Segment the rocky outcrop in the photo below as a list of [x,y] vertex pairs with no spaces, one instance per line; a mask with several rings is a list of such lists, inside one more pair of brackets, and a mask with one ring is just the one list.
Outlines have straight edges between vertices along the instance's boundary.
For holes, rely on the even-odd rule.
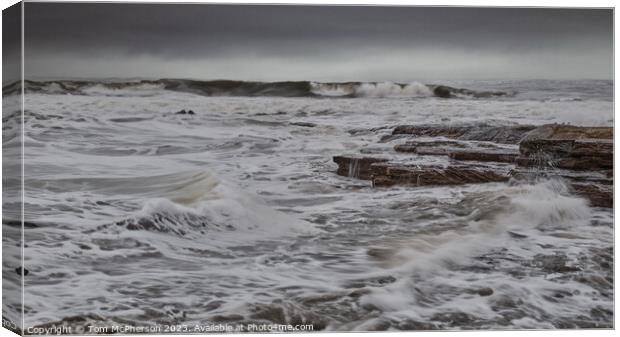
[[[477,183],[504,182],[510,179],[532,181],[542,178],[549,179],[561,179],[567,182],[573,193],[589,200],[591,206],[613,208],[613,127],[579,127],[567,125],[550,124],[538,127],[528,125],[506,126],[492,126],[486,125],[468,126],[406,125],[395,127],[390,137],[381,140],[388,141],[399,138],[409,138],[407,142],[395,145],[394,150],[402,155],[394,159],[382,157],[337,156],[333,159],[338,165],[337,174],[372,181],[372,185],[377,187],[398,185],[425,186],[457,185]],[[418,156],[428,155],[448,157],[444,164],[439,160],[412,162],[408,160],[403,161],[401,156],[408,153]]]
[[357,178],[372,181],[373,186],[386,186],[401,185],[424,186],[457,185],[475,183],[498,182],[508,181],[509,177],[507,174],[488,169],[469,166],[454,166],[446,167],[427,165],[428,166],[412,165],[390,162],[387,159],[367,157],[339,156],[333,158],[339,166],[337,174],[344,176]]
[[431,125],[402,125],[394,128],[392,135],[409,135],[419,137],[444,137],[462,140],[479,141],[488,141],[505,144],[518,144],[526,134],[537,127],[529,125],[503,126],[476,125],[468,126],[453,126]]
[[520,143],[519,151],[521,155],[516,161],[519,166],[534,166],[542,168],[549,167],[577,170],[613,169],[613,127],[579,127],[563,125],[544,125],[528,133]]

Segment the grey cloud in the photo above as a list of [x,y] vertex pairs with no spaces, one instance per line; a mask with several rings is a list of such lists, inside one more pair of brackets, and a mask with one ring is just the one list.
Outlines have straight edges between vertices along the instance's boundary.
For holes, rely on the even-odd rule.
[[[318,77],[348,76],[342,80],[352,79],[348,69],[357,69],[357,80],[376,76],[377,69],[382,69],[388,78],[399,69],[421,69],[445,77],[447,68],[457,68],[452,73],[471,77],[472,57],[491,60],[502,65],[523,67],[521,74],[528,74],[528,67],[542,70],[539,74],[551,77],[581,76],[590,77],[611,76],[612,60],[613,16],[611,9],[453,8],[396,7],[233,5],[26,3],[26,58],[32,75],[78,76],[87,73],[91,76],[116,76],[123,63],[132,65],[136,76],[160,76],[168,72],[161,69],[187,69],[188,64],[201,65],[193,73],[199,76],[212,76],[215,65],[229,69],[229,76],[217,69],[221,77],[273,77],[288,65],[297,65],[297,69],[287,70],[288,78],[294,79],[311,74]],[[477,70],[485,77],[518,76],[518,69],[502,70],[489,67]],[[238,70],[242,64],[269,64],[268,68],[247,70],[246,76]],[[407,65],[405,60],[416,60],[427,64]],[[554,58],[565,58],[564,62],[553,62]],[[88,61],[94,66],[86,72]],[[137,59],[144,60],[143,65],[137,64]],[[44,67],[49,59],[49,71]],[[565,68],[558,68],[556,64],[564,64]]]

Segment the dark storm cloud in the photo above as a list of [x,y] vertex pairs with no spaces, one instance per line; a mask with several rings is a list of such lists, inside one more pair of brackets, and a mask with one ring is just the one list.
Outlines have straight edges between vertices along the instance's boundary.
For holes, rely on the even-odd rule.
[[[127,73],[122,69],[129,68],[134,76],[171,76],[176,70],[180,75],[235,77],[292,78],[297,79],[301,76],[330,77],[356,76],[362,79],[391,79],[403,69],[427,76],[445,77],[449,75],[487,77],[520,77],[515,68],[498,73],[502,66],[530,67],[525,72],[539,73],[546,68],[550,77],[592,77],[611,76],[612,52],[612,11],[604,9],[540,9],[295,6],[144,4],[42,3],[26,3],[26,71],[31,75],[80,76],[119,76]],[[240,69],[251,64],[264,69]],[[222,70],[229,67],[229,75]]]

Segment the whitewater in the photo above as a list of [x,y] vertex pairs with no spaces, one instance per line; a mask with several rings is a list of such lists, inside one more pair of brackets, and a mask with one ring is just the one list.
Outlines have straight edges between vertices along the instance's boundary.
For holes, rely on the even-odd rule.
[[[24,113],[26,261],[25,292],[25,326],[44,326],[60,322],[79,328],[84,326],[231,323],[313,324],[315,330],[362,330],[499,329],[613,327],[613,253],[613,210],[589,206],[586,200],[565,192],[568,186],[560,180],[433,187],[373,188],[368,182],[338,175],[331,157],[345,153],[392,153],[395,141],[379,141],[400,124],[500,125],[564,123],[583,126],[613,126],[613,81],[425,81],[365,83],[287,82],[279,85],[244,82],[133,81],[117,84],[107,81],[83,81],[33,81],[26,85]],[[3,143],[6,149],[17,149],[21,141],[17,86],[5,86]],[[19,233],[15,214],[5,206],[3,224],[5,245],[15,244]],[[19,321],[18,303],[7,303],[2,315]],[[20,276],[12,272],[5,280],[18,293]],[[564,274],[553,269],[556,261],[577,271]],[[4,187],[18,195],[18,184],[7,180]],[[17,268],[8,260],[5,271]],[[5,293],[5,303],[15,298]]]

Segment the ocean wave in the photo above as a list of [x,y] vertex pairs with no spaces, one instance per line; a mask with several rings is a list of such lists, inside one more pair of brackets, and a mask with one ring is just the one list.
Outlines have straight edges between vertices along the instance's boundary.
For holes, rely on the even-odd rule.
[[289,233],[312,232],[313,228],[310,224],[293,218],[274,210],[267,205],[263,204],[259,198],[248,194],[206,172],[202,172],[190,180],[184,179],[177,185],[167,185],[159,190],[159,196],[149,193],[152,197],[145,201],[142,208],[131,216],[117,222],[116,225],[133,231],[142,230],[163,233],[169,233],[187,237],[207,235],[214,232],[235,231],[235,240],[245,237],[248,240],[281,235]]
[[333,97],[367,97],[374,98],[397,97],[430,97],[434,95],[431,88],[419,82],[414,82],[407,84],[402,84],[390,82],[370,83],[329,83],[311,82],[312,93],[318,96]]
[[[26,80],[24,83],[26,92],[52,95],[65,94],[96,96],[154,96],[166,91],[182,92],[206,96],[279,97],[330,97],[353,98],[361,97],[374,98],[396,97],[401,98],[431,97],[450,98],[486,98],[506,96],[511,94],[500,91],[478,91],[435,84],[382,82],[321,82],[299,81],[265,82],[223,80],[203,81],[180,79],[161,79],[119,82],[62,80],[40,81]],[[21,92],[21,86],[16,82],[3,87],[3,95],[17,94]]]

